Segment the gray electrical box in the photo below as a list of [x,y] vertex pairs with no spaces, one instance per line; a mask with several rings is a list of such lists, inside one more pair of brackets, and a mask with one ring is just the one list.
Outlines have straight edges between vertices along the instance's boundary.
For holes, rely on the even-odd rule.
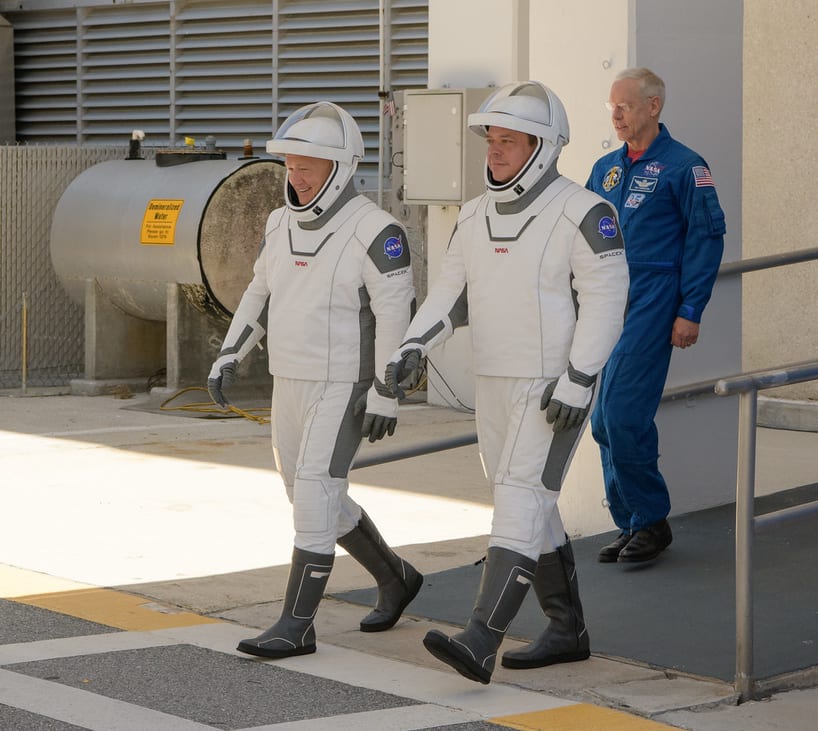
[[467,128],[468,115],[477,110],[482,102],[495,89],[489,88],[472,89],[449,89],[407,90],[403,92],[403,201],[408,204],[439,205],[460,205],[485,192],[484,172],[486,148],[485,140]]

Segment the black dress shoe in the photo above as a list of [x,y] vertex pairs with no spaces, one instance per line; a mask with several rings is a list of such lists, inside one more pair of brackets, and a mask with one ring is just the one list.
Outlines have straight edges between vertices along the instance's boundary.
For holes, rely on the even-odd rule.
[[665,519],[657,523],[636,532],[628,543],[620,552],[617,561],[622,562],[641,562],[655,559],[672,541],[672,535],[671,528]]
[[598,557],[598,561],[603,563],[616,562],[621,551],[631,540],[634,535],[623,531],[619,535],[613,542],[603,547],[599,552]]

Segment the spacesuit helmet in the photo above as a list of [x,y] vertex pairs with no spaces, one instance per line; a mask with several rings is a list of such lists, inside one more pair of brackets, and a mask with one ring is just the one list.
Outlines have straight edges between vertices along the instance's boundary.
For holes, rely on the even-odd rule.
[[558,157],[563,146],[568,143],[570,134],[567,115],[560,99],[551,89],[537,81],[520,81],[504,85],[489,95],[477,111],[469,115],[468,122],[470,129],[485,138],[489,127],[500,127],[532,135],[539,139],[531,156],[515,177],[505,182],[495,181],[487,164],[483,172],[489,197],[501,202],[511,201],[520,197],[539,179]]
[[351,115],[339,106],[330,102],[322,101],[301,107],[288,116],[281,125],[273,138],[267,142],[266,151],[273,156],[298,155],[329,160],[333,162],[332,170],[320,190],[310,202],[301,205],[288,177],[285,183],[285,196],[286,204],[299,220],[313,220],[330,207],[346,188],[364,154],[364,143],[359,127]]

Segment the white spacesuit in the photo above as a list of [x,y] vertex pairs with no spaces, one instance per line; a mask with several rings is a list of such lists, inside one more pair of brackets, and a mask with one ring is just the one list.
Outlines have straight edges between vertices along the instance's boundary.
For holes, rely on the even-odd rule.
[[[361,133],[351,116],[337,105],[321,102],[300,108],[287,119],[267,146],[268,153],[285,156],[288,169],[286,206],[272,212],[267,220],[264,242],[254,268],[254,276],[237,307],[221,351],[210,372],[209,387],[215,401],[226,404],[221,387],[228,384],[243,356],[268,332],[269,370],[275,379],[271,415],[273,448],[277,465],[293,507],[295,536],[292,566],[281,620],[259,637],[240,642],[238,650],[267,657],[283,657],[315,651],[314,616],[332,566],[336,541],[373,574],[379,586],[378,605],[361,623],[362,631],[379,631],[392,627],[421,586],[422,576],[390,550],[365,512],[348,495],[348,472],[364,433],[372,441],[394,432],[398,401],[377,378],[407,327],[415,300],[407,235],[395,219],[353,189],[352,176],[364,150]],[[292,182],[299,161],[321,171],[316,193],[304,202]]]
[[[392,357],[385,379],[395,393],[416,362],[468,321],[470,327],[476,392],[476,419],[481,458],[494,492],[494,512],[486,564],[473,616],[465,631],[451,638],[432,630],[423,641],[431,652],[471,679],[489,683],[499,645],[531,582],[551,623],[534,648],[504,655],[503,664],[512,667],[533,667],[589,657],[589,651],[571,550],[557,509],[557,497],[592,399],[595,380],[621,333],[629,278],[615,210],[599,196],[558,174],[555,166],[560,151],[570,135],[564,108],[552,91],[535,81],[510,84],[492,94],[469,120],[471,130],[489,139],[485,194],[464,204],[443,260],[440,276],[408,329],[401,346]],[[510,129],[533,150],[509,179],[498,180],[491,171],[494,139],[500,145]]]

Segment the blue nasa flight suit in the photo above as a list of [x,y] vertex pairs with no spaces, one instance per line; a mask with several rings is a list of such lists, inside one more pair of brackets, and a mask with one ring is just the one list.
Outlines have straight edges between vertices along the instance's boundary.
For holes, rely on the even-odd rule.
[[672,138],[664,125],[660,123],[660,133],[636,163],[627,158],[627,145],[597,160],[586,186],[614,204],[619,212],[630,276],[629,301],[623,332],[602,373],[597,403],[591,418],[592,433],[600,448],[606,494],[612,518],[621,531],[635,532],[665,519],[671,507],[666,483],[658,468],[658,432],[654,421],[669,367],[672,349],[671,334],[674,321],[678,316],[698,323],[711,294],[722,255],[725,220],[707,164],[698,154]]

